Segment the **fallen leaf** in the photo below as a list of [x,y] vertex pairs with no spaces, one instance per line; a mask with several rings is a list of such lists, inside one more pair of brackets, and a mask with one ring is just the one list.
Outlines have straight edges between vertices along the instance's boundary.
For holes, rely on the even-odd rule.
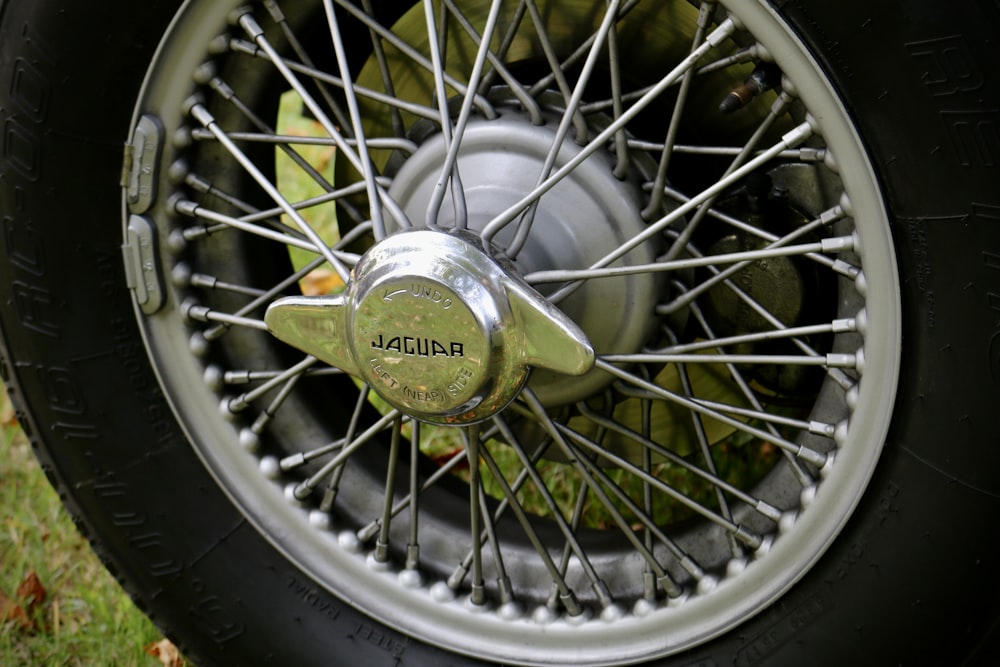
[[3,397],[4,400],[0,404],[0,425],[9,428],[13,428],[18,426],[18,421],[16,411],[12,403],[10,402],[9,397]]
[[169,640],[165,638],[157,642],[152,643],[145,647],[145,652],[159,660],[163,667],[184,667],[184,661],[177,647]]
[[317,269],[307,274],[301,281],[301,287],[302,291],[305,296],[316,296],[325,295],[335,291],[343,287],[344,283],[338,274],[332,271],[323,269]]
[[11,621],[17,629],[27,631],[33,631],[35,628],[35,624],[29,617],[23,607],[12,600],[0,589],[0,624],[5,624]]
[[[450,463],[455,458],[462,455],[464,452],[464,448],[456,448],[446,452],[436,453],[431,455],[431,459],[439,466],[442,467]],[[458,471],[468,470],[469,466],[468,461],[461,461],[454,465],[453,470]]]
[[31,570],[23,579],[16,592],[17,599],[21,602],[27,604],[29,612],[34,610],[43,603],[47,595],[46,591],[35,571]]
[[24,578],[17,588],[13,600],[0,590],[0,623],[13,622],[17,629],[28,632],[38,631],[38,626],[34,619],[37,617],[37,611],[46,598],[47,593],[36,572],[32,569]]

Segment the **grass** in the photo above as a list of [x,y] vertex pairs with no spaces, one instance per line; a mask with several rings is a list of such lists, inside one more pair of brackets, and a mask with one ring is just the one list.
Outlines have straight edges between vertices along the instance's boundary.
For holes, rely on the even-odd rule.
[[[100,665],[155,667],[161,661],[146,652],[146,648],[163,637],[152,623],[141,613],[102,565],[77,530],[41,470],[24,435],[18,427],[5,391],[0,391],[0,556],[0,592],[26,610],[32,629],[24,621],[10,620],[0,622],[0,664],[6,667]],[[16,590],[32,573],[36,574],[45,594],[42,601],[17,600]]]

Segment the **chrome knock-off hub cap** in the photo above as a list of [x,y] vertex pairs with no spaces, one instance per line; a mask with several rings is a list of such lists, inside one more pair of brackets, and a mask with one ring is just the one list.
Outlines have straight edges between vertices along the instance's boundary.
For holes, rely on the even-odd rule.
[[595,351],[576,324],[484,251],[480,243],[459,233],[423,229],[395,234],[370,249],[359,262],[343,295],[283,298],[270,305],[265,320],[273,335],[367,382],[387,403],[416,418],[433,423],[466,424],[484,420],[505,408],[524,386],[530,366],[578,376],[592,369]]

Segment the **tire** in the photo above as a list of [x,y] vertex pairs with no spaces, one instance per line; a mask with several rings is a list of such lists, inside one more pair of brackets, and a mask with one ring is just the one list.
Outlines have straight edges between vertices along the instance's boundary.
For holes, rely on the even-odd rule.
[[[82,3],[0,3],[0,163],[2,372],[44,469],[97,551],[141,607],[200,665],[987,664],[998,655],[1000,560],[989,528],[1000,507],[995,407],[1000,403],[1000,206],[997,193],[998,5],[907,0],[877,11],[861,1],[731,2],[702,22],[712,41],[704,64],[743,49],[753,59],[650,94],[650,104],[585,158],[581,148],[620,117],[612,103],[562,123],[570,92],[551,82],[528,103],[501,73],[472,105],[458,161],[469,207],[467,220],[450,194],[429,208],[450,143],[441,136],[433,76],[388,46],[392,87],[384,85],[368,28],[337,3],[344,60],[339,64],[321,2],[274,2],[314,60],[307,62],[264,6],[222,2]],[[321,223],[309,213],[254,215],[276,206],[262,180],[296,203],[317,195],[292,193],[273,145],[228,132],[272,134],[287,79],[262,46],[266,39],[305,81],[290,112],[318,136],[358,136],[351,108],[357,103],[365,137],[392,136],[394,120],[406,125],[406,141],[368,147],[383,195],[364,177],[364,142],[341,142],[333,159],[301,151],[335,204],[338,238],[309,236]],[[654,84],[690,51],[699,11],[682,2],[637,4],[614,39],[626,91]],[[564,59],[603,17],[604,4],[552,1],[540,7],[556,53]],[[668,119],[678,98],[684,101],[677,146],[740,146],[778,110],[759,144],[774,156],[706,155],[676,147],[665,181],[657,181]],[[533,225],[497,224],[534,185],[552,144],[562,146],[553,171],[580,162],[540,203]],[[545,50],[519,29],[508,62],[510,79],[537,80],[546,70]],[[398,3],[372,2],[375,21],[416,44],[425,16]],[[477,48],[454,21],[444,55],[468,77]],[[615,276],[572,273],[637,237]],[[601,60],[583,100],[614,99],[612,70]],[[725,116],[717,106],[747,100],[750,70],[765,91]],[[321,296],[306,296],[294,275],[327,281]],[[734,160],[748,166],[694,203]],[[490,2],[463,4],[483,32]],[[360,102],[335,84],[347,71]],[[253,117],[221,94],[225,80]],[[394,119],[387,96],[412,102]]]

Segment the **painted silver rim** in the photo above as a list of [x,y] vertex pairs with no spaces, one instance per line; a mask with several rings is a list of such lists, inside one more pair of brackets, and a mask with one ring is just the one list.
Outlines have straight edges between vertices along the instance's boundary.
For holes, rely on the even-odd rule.
[[[820,69],[778,16],[756,2],[462,2],[429,3],[378,13],[368,3],[295,1],[246,4],[188,1],[154,57],[136,112],[123,204],[126,264],[149,354],[171,405],[199,455],[248,519],[296,565],[363,612],[420,640],[481,659],[528,664],[626,664],[684,650],[718,636],[763,608],[802,576],[836,536],[867,486],[891,416],[898,367],[899,304],[893,251],[877,183],[847,114]],[[281,96],[308,119],[295,136],[282,129]],[[474,391],[438,403],[462,377],[474,379]],[[324,294],[301,293],[318,275]],[[720,102],[747,106],[723,115]]]

